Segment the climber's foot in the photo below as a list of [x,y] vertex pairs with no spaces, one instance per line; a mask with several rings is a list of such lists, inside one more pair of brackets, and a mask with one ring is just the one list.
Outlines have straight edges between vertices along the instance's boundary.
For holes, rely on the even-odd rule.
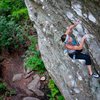
[[98,74],[94,73],[91,75],[93,78],[99,78],[100,76]]

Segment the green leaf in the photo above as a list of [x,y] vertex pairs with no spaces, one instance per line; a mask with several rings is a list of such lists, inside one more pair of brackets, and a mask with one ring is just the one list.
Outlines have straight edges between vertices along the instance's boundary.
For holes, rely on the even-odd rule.
[[61,96],[57,96],[57,100],[65,100],[63,96],[59,95]]

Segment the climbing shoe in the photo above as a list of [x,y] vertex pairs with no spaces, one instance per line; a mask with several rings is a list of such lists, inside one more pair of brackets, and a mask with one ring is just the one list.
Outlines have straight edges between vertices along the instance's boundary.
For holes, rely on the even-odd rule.
[[92,77],[96,78],[99,78],[100,76],[97,74],[93,73],[92,76]]

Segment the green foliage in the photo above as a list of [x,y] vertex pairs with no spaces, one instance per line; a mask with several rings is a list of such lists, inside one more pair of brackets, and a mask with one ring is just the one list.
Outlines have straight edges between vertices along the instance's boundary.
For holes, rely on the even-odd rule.
[[34,56],[29,56],[31,57],[27,58],[26,64],[25,62],[25,66],[33,70],[37,70],[43,72],[44,70],[44,66],[43,61],[36,55],[32,55]]
[[20,20],[24,18],[27,18],[28,17],[28,13],[26,7],[24,3],[24,0],[0,0],[0,15],[6,16],[6,17],[10,15],[14,17],[12,18],[15,18],[15,20]]
[[16,91],[13,89],[8,90],[10,89],[8,89],[6,84],[4,82],[0,82],[0,100],[4,100],[5,98],[6,97],[16,95]]
[[31,41],[31,45],[29,47],[29,51],[32,51],[34,54],[34,50],[35,52],[36,50],[37,39],[33,36],[28,36],[29,41]]
[[0,96],[0,100],[4,100],[4,96]]
[[45,71],[45,67],[43,62],[40,56],[40,52],[37,50],[36,49],[37,40],[36,39],[34,36],[29,36],[29,41],[30,39],[31,43],[26,53],[24,64],[25,67],[33,70],[40,71],[38,72],[43,73]]
[[15,23],[16,22],[12,19],[8,21],[6,18],[7,17],[1,16],[0,17],[0,49],[3,48],[8,48],[6,49],[11,48],[9,49],[13,48],[17,48],[20,44],[24,43],[23,32],[23,30],[21,26]]
[[28,16],[27,12],[27,8],[23,8],[17,11],[13,11],[12,14],[12,15],[16,20],[20,20],[20,18],[24,18],[27,19],[28,18],[27,14]]
[[9,91],[10,96],[15,95],[16,95],[16,90],[13,89]]
[[5,92],[5,96],[11,96],[16,95],[16,91],[13,89],[12,90],[8,90]]
[[64,98],[61,94],[59,90],[56,86],[53,80],[49,80],[49,82],[48,86],[51,91],[51,94],[47,95],[50,97],[50,100],[64,100]]
[[6,91],[6,84],[1,82],[0,83],[0,93],[2,93]]
[[64,97],[62,95],[58,95],[60,96],[57,96],[57,100],[64,100]]

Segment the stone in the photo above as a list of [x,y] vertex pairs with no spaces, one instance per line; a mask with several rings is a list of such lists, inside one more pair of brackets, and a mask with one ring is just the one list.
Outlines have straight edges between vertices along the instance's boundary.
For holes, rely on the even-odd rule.
[[13,82],[18,81],[22,79],[23,75],[21,72],[20,74],[16,74],[14,75],[12,80]]
[[75,93],[80,93],[80,90],[77,88],[75,88],[73,89]]
[[36,76],[35,74],[33,78],[35,79],[33,80],[29,83],[27,87],[28,87],[28,89],[32,91],[38,96],[44,96],[44,94],[40,89],[39,91],[40,85],[40,78],[38,74],[36,74]]
[[32,96],[34,93],[31,91],[27,89],[24,89],[26,93],[28,96]]
[[[99,25],[100,27],[100,19],[98,18],[99,14],[99,5],[100,7],[99,1],[95,0],[92,0],[91,3],[85,0],[84,1],[78,0],[45,0],[42,2],[39,0],[36,2],[34,2],[31,0],[24,0],[27,7],[30,18],[34,23],[34,27],[37,31],[38,36],[38,40],[39,50],[40,50],[42,59],[47,70],[52,79],[53,79],[58,87],[65,98],[65,100],[73,100],[76,98],[79,100],[97,100],[97,94],[99,93],[97,90],[99,89],[98,86],[96,90],[95,89],[95,94],[90,88],[93,86],[89,87],[91,82],[89,78],[88,79],[87,67],[78,61],[74,61],[74,64],[71,58],[65,52],[65,56],[64,53],[64,45],[62,42],[63,46],[60,42],[61,35],[65,33],[67,27],[80,18],[81,22],[73,31],[73,34],[79,43],[80,43],[81,40],[83,35],[88,32],[88,33],[92,34],[94,38],[91,38],[87,39],[85,48],[89,53],[93,62],[98,69],[99,71],[100,67],[100,33],[99,35],[100,30]],[[76,88],[75,91],[76,93],[73,97],[70,92],[70,90],[74,87],[82,87],[82,89],[80,89],[80,93]],[[33,6],[34,10],[30,11],[29,6]],[[39,17],[35,17],[34,15],[35,11]],[[80,76],[77,75],[77,72],[81,72]],[[87,96],[86,91],[90,91]],[[40,1],[41,5],[37,2]],[[53,25],[53,28],[49,26]],[[80,84],[78,84],[78,81],[80,81]],[[46,23],[47,20],[49,24]]]
[[38,82],[39,84],[40,79],[39,75],[35,75],[34,78],[35,79],[31,81],[28,85],[28,89],[32,90],[33,92],[34,90],[37,86]]
[[27,73],[26,72],[26,76],[25,74],[24,77],[25,79],[30,77],[30,76],[34,74],[34,72],[32,71]]
[[32,72],[32,69],[28,69],[27,67],[26,72],[28,74]]
[[34,89],[34,93],[38,96],[44,96],[44,93],[38,89]]
[[23,100],[40,100],[40,99],[33,97],[24,97]]

